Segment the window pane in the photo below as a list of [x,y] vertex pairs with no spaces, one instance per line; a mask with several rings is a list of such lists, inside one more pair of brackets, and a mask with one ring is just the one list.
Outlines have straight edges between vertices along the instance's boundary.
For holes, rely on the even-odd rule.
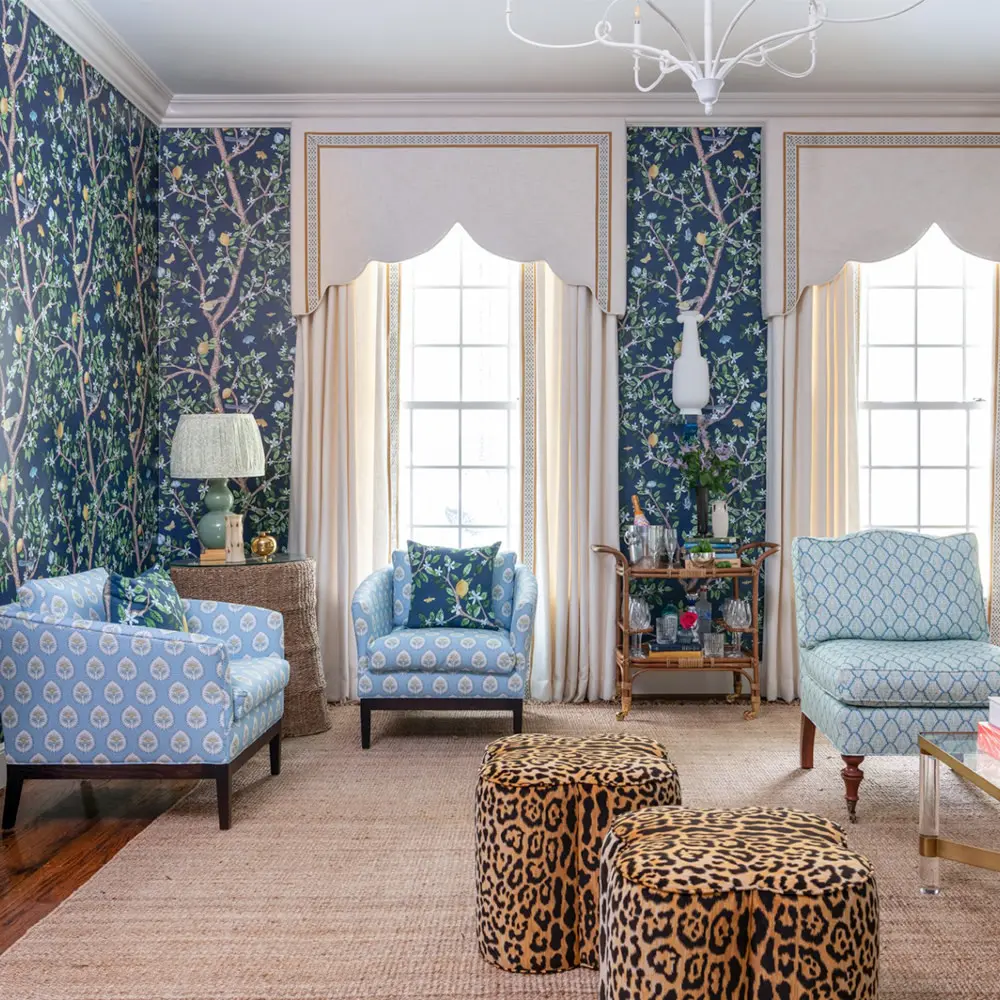
[[964,317],[963,312],[963,291],[959,289],[923,289],[918,291],[918,314],[917,335],[919,343],[934,344],[961,344],[963,340]]
[[982,288],[978,288],[968,291],[966,303],[966,342],[972,344],[988,345],[992,346],[995,336],[995,302],[993,285]]
[[459,465],[459,415],[457,410],[413,410],[412,415],[413,427],[412,464],[417,466],[428,465]]
[[917,415],[915,411],[870,411],[871,427],[871,466],[914,466],[918,465],[917,442]]
[[463,398],[468,401],[502,401],[508,398],[510,390],[508,379],[508,349],[489,347],[462,348]]
[[503,258],[499,257],[481,248],[469,237],[463,240],[462,254],[463,282],[469,285],[489,285],[506,286],[510,280],[511,268],[518,266]]
[[966,358],[967,368],[967,378],[965,399],[987,401],[991,399],[994,376],[991,347],[985,347],[967,348]]
[[918,398],[922,401],[960,401],[964,400],[963,381],[963,348],[918,348],[918,371],[917,386]]
[[927,466],[954,466],[966,464],[968,439],[967,412],[963,410],[924,410],[921,414],[921,464]]
[[438,470],[414,469],[412,473],[413,489],[413,523],[431,525],[458,525],[459,487],[459,470]]
[[992,416],[989,409],[982,407],[971,411],[969,415],[970,419],[970,461],[973,466],[984,467],[992,465]]
[[870,516],[872,525],[906,525],[915,527],[918,523],[917,512],[917,470],[871,470],[871,509]]
[[437,348],[419,347],[413,349],[413,388],[411,398],[415,401],[445,401],[458,400],[460,396],[459,365],[461,348]]
[[510,338],[510,295],[506,289],[490,290],[473,290],[465,291],[463,301],[463,343],[468,344],[507,344]]
[[413,336],[415,344],[458,344],[460,340],[460,293],[458,289],[426,289],[416,288],[414,294]]
[[520,547],[512,544],[509,539],[506,526],[502,527],[488,527],[480,528],[466,527],[462,529],[462,547],[470,547],[488,545],[500,541],[500,551],[516,550]]
[[860,492],[860,525],[867,526],[871,524],[870,511],[870,473],[868,469],[862,469],[860,472],[860,480],[859,484]]
[[861,409],[858,413],[858,438],[859,464],[863,467],[870,465],[869,436],[869,427],[870,415],[868,409]]
[[447,285],[458,286],[460,278],[460,231],[454,228],[438,245],[426,253],[407,263],[411,270],[414,284],[419,285]]
[[508,459],[508,429],[510,422],[510,415],[508,410],[465,410],[462,419],[462,465],[491,465],[506,466]]
[[913,285],[915,281],[915,272],[916,252],[913,248],[895,257],[868,265],[864,265],[864,271],[871,281],[884,285]]
[[493,525],[506,523],[508,500],[507,496],[508,482],[506,470],[462,469],[462,492],[463,524],[475,525]]
[[412,540],[427,545],[434,545],[455,548],[461,547],[459,528],[426,527],[414,526],[408,537]]
[[915,297],[913,291],[905,290],[872,288],[868,295],[868,312],[867,341],[872,344],[912,344],[914,339]]
[[967,474],[964,470],[921,470],[921,522],[927,524],[962,527],[967,523]]
[[965,259],[966,269],[966,284],[970,286],[988,290],[991,298],[996,274],[997,264],[972,255],[967,255]]
[[875,402],[887,402],[910,401],[914,400],[914,348],[881,348],[871,347],[868,352],[868,400]]
[[951,243],[946,235],[937,226],[933,226],[921,240],[917,248],[917,280],[920,285],[962,285],[964,277],[963,258],[966,254]]
[[[992,475],[992,468],[974,469],[970,474],[970,518],[972,524],[986,526],[990,525],[993,496]],[[981,540],[981,546],[988,543]]]

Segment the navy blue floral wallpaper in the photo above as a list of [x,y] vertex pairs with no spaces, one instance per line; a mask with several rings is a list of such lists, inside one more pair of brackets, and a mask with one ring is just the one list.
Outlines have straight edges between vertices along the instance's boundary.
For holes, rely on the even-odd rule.
[[263,479],[232,483],[238,512],[244,513],[246,537],[260,530],[272,531],[285,546],[288,526],[291,419],[295,330],[290,304],[290,229],[289,136],[285,130],[264,128],[163,130],[160,142],[159,286],[160,480],[158,548],[166,559],[200,552],[195,530],[204,483],[169,478],[169,449],[179,414],[190,412],[252,412],[260,426],[267,462]]
[[[694,530],[693,498],[675,466],[681,440],[735,455],[736,467],[727,491],[731,532],[746,541],[764,537],[766,437],[766,328],[761,311],[760,129],[748,128],[638,128],[629,129],[628,222],[628,309],[620,328],[620,517],[622,529],[632,521],[631,495],[637,494],[650,521],[674,523],[682,537]],[[685,434],[681,418],[671,401],[672,362],[680,347],[679,303],[693,301],[706,320],[701,325],[702,348],[710,364],[712,398],[699,435]]]
[[156,540],[157,369],[155,264],[157,239],[157,128],[17,0],[0,0],[0,401],[0,601],[10,600],[21,580],[103,565],[127,572],[147,562]]

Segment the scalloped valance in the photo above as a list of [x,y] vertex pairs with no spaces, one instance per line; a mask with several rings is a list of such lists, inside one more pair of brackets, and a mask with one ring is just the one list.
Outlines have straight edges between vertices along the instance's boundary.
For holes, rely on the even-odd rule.
[[565,283],[590,287],[604,312],[622,314],[625,308],[625,130],[623,121],[556,122],[532,118],[530,130],[500,122],[435,122],[410,119],[405,122],[301,121],[293,125],[292,202],[292,302],[295,315],[312,313],[328,287],[351,283],[371,261],[398,262],[429,250],[458,222],[483,248],[507,258],[527,262],[544,260]]

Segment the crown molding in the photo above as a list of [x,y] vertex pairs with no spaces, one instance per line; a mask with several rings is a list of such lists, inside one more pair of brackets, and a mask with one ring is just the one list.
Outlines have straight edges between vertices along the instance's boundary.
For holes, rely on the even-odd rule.
[[103,19],[83,0],[23,0],[26,6],[42,21],[73,48],[155,124],[162,122],[172,98],[171,92],[149,67]]
[[380,118],[517,117],[624,117],[629,124],[661,124],[761,123],[769,118],[820,117],[874,118],[879,117],[954,117],[971,118],[1000,116],[1000,94],[806,94],[742,93],[723,95],[715,118],[706,117],[698,107],[694,96],[686,92],[649,95],[596,93],[478,94],[421,93],[407,94],[218,94],[178,94],[171,100],[161,123],[166,127],[289,125],[294,119],[334,117]]

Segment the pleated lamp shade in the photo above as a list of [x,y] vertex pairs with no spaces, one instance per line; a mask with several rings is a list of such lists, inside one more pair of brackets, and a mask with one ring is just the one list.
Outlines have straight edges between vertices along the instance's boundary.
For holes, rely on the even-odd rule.
[[181,479],[225,479],[263,476],[265,470],[265,455],[259,428],[253,415],[248,413],[205,414],[187,414],[180,416],[171,447],[171,477]]

